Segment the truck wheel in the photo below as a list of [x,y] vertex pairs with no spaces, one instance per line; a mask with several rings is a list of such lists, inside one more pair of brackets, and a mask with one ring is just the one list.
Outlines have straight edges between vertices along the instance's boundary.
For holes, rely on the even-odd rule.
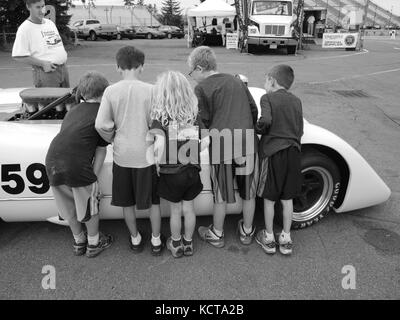
[[287,46],[287,54],[296,54],[296,52],[297,46]]
[[252,44],[247,44],[247,53],[251,53],[251,54],[255,52],[256,46]]
[[151,33],[148,33],[147,35],[147,39],[152,39],[152,37],[153,37]]
[[[334,161],[325,155],[317,151],[311,150],[302,153],[301,164],[301,169],[303,178],[303,182],[300,196],[293,200],[293,209],[294,209],[292,225],[292,229],[300,229],[308,227],[316,223],[328,214],[332,209],[338,196],[341,184],[340,172]],[[281,204],[277,202],[277,222],[282,225],[282,219]]]
[[97,40],[97,36],[95,32],[94,31],[90,31],[90,35],[89,33],[90,37],[91,42],[92,41],[96,41]]

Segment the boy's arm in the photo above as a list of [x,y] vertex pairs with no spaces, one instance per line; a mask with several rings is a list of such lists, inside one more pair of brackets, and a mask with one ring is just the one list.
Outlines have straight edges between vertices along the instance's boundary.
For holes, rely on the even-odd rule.
[[107,96],[107,88],[102,98],[98,113],[96,119],[95,123],[95,127],[101,137],[106,141],[110,143],[114,140],[115,132],[116,131],[115,126],[111,103],[110,102]]
[[198,100],[198,107],[199,113],[201,120],[206,128],[209,128],[211,120],[211,116],[208,104],[204,95],[204,93],[202,89],[197,85],[194,90]]
[[260,103],[261,109],[261,116],[256,125],[256,132],[259,134],[266,134],[267,130],[270,126],[272,122],[272,117],[271,106],[267,94],[266,94],[261,97]]
[[244,83],[243,85],[245,89],[246,93],[249,103],[251,111],[253,122],[254,126],[257,122],[258,116],[258,109],[256,104],[248,88]]
[[100,172],[106,157],[107,151],[107,147],[102,146],[98,146],[96,149],[93,164],[93,170],[96,176],[100,176],[99,175]]

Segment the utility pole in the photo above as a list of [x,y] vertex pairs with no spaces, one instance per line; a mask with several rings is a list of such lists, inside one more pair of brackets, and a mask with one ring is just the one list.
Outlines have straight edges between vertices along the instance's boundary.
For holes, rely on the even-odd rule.
[[370,0],[364,0],[367,2],[365,2],[363,18],[362,23],[362,29],[360,33],[360,50],[362,50],[364,45],[365,28],[367,19],[368,9]]

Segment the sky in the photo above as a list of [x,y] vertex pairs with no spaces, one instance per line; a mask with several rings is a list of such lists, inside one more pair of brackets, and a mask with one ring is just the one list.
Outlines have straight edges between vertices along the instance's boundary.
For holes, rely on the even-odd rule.
[[[375,3],[386,9],[390,11],[393,7],[393,13],[397,15],[400,15],[400,0],[373,0],[374,2]],[[103,4],[108,5],[119,5],[123,3],[123,0],[95,0],[95,3],[99,5]],[[200,3],[200,1],[198,0],[180,0],[181,6],[183,8],[188,8]],[[163,0],[145,0],[145,3],[152,4],[154,3],[160,8]],[[80,2],[80,0],[76,0],[78,1],[73,1],[76,2]]]

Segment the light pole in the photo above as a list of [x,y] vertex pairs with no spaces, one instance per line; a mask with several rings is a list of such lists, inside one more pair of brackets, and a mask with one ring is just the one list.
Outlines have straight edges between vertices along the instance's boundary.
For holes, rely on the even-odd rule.
[[360,35],[360,50],[364,49],[363,48],[364,42],[365,28],[367,17],[369,4],[370,0],[366,0],[365,7],[364,6],[364,11],[362,23],[362,29]]

